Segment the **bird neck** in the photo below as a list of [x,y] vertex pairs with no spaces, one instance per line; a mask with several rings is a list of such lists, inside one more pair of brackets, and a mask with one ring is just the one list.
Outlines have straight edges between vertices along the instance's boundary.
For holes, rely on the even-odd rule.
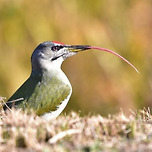
[[34,77],[47,77],[53,79],[51,78],[55,78],[58,79],[66,84],[70,85],[71,87],[71,85],[67,77],[61,69],[61,65],[63,61],[63,59],[61,58],[58,59],[52,62],[50,62],[47,60],[43,60],[43,63],[42,61],[40,65],[42,66],[38,66],[35,68],[36,67],[32,67],[32,71],[31,76]]
[[33,60],[32,65],[32,73],[30,74],[35,75],[40,75],[40,76],[48,73],[48,74],[56,72],[62,71],[61,69],[61,65],[63,61],[63,58],[58,58],[58,59],[53,61],[47,60],[42,60],[36,61],[34,62]]

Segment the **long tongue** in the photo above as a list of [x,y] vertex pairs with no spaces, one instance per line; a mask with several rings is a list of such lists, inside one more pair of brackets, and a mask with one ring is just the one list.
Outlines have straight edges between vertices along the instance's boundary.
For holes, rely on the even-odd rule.
[[138,73],[140,72],[136,69],[134,65],[133,65],[127,60],[123,57],[117,53],[111,50],[103,48],[91,46],[89,46],[88,49],[95,49],[108,52],[113,54],[117,56],[123,60],[127,63]]

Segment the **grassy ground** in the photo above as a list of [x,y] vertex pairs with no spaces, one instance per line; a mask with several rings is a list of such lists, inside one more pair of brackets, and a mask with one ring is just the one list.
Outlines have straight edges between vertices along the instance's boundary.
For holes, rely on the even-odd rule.
[[109,115],[106,119],[100,115],[87,116],[81,117],[76,113],[72,112],[71,114],[59,116],[57,119],[49,122],[47,122],[33,114],[28,114],[24,112],[17,110],[12,109],[12,111],[8,111],[7,113],[1,112],[0,127],[0,152],[12,151],[33,152],[38,151],[47,152],[54,151],[52,152],[76,151],[81,152],[112,151],[116,152],[119,151],[127,152],[130,151],[138,151],[142,152],[146,151],[152,151],[152,117],[149,109],[145,109],[137,112],[138,113],[131,112],[131,116],[127,117],[121,112],[116,115]]

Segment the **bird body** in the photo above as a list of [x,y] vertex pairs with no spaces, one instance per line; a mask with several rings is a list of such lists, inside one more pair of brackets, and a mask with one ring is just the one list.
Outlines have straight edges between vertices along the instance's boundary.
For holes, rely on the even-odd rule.
[[[15,102],[15,106],[19,108],[26,109],[33,109],[38,116],[42,115],[45,119],[45,116],[49,116],[46,119],[52,119],[52,117],[56,118],[65,107],[70,97],[72,92],[72,88],[70,83],[64,73],[60,70],[55,70],[57,71],[52,71],[44,73],[43,76],[39,75],[31,75],[25,82],[16,92],[9,100],[10,101],[20,99],[19,101]],[[52,114],[53,111],[57,111],[53,113]]]

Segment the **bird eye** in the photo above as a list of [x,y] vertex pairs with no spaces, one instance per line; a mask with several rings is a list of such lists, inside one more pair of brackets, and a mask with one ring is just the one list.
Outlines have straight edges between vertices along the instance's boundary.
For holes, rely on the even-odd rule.
[[51,50],[52,48],[52,51],[58,51],[63,48],[63,46],[55,45],[57,46],[52,46]]
[[56,46],[53,46],[51,49],[52,51],[56,51],[57,50]]

